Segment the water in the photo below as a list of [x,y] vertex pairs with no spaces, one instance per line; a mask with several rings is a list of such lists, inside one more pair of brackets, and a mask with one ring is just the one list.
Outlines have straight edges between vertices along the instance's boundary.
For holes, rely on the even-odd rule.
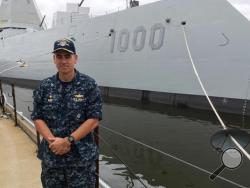
[[[104,104],[104,119],[101,126],[101,134],[111,145],[113,149],[121,158],[129,166],[146,182],[148,187],[209,187],[240,187],[227,182],[230,180],[245,186],[249,186],[248,174],[250,167],[249,161],[245,160],[243,165],[238,169],[234,171],[225,170],[221,175],[229,180],[224,180],[218,178],[213,182],[209,180],[209,172],[213,172],[220,164],[220,156],[210,145],[210,137],[221,128],[213,113],[205,111],[186,109],[178,109],[162,105],[144,105],[132,103],[128,101],[113,100]],[[106,161],[105,166],[103,171],[111,171],[108,175],[113,174],[119,174],[119,179],[117,179],[117,175],[110,181],[111,177],[107,177],[114,187],[133,187],[131,182],[131,176],[128,172],[113,155],[108,147],[101,142],[101,146],[102,159]],[[158,152],[116,135],[104,128],[104,126],[144,143],[159,150]],[[239,126],[241,117],[223,114],[228,126]],[[141,187],[136,180],[134,187]]]
[[[147,187],[154,187],[161,188],[165,187],[184,188],[222,188],[249,187],[250,183],[249,179],[250,163],[246,158],[243,158],[243,163],[238,169],[232,170],[225,169],[218,178],[213,181],[209,180],[209,175],[222,164],[220,160],[221,154],[213,150],[210,144],[210,137],[221,128],[214,114],[211,112],[199,110],[174,108],[166,105],[148,104],[141,104],[135,101],[112,99],[105,99],[105,103],[103,107],[104,116],[100,126],[100,135],[103,140],[100,140],[100,175],[107,183],[116,188],[144,187],[140,181]],[[22,111],[24,115],[29,116],[28,105],[32,110],[32,90],[16,88],[17,106],[18,111]],[[228,114],[221,114],[227,126],[242,127],[242,117]],[[245,129],[249,131],[249,116],[245,120]],[[4,86],[4,92],[10,91],[10,87]],[[128,169],[121,161],[122,161],[131,169],[132,173]],[[250,151],[249,145],[246,150]],[[8,97],[9,102],[12,99]]]

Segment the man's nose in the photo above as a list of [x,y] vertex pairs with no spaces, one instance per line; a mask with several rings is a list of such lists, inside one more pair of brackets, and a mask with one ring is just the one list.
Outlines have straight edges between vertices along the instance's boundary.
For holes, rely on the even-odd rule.
[[62,62],[66,62],[67,60],[68,59],[64,56],[62,56],[61,60]]

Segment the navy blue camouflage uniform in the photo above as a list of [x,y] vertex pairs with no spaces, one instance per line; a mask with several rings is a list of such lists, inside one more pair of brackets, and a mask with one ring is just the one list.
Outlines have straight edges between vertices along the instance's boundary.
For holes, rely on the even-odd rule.
[[[73,132],[85,121],[92,118],[102,119],[102,101],[99,89],[95,81],[87,75],[82,74],[75,70],[75,77],[71,82],[67,83],[60,81],[58,74],[59,73],[42,81],[39,87],[33,92],[34,104],[34,109],[31,116],[32,120],[40,119],[44,121],[54,136],[63,138],[68,136]],[[38,153],[38,157],[42,162],[42,173],[41,178],[43,186],[47,188],[53,187],[54,188],[69,187],[90,188],[94,187],[95,181],[95,160],[98,159],[98,149],[94,140],[92,131],[79,141],[72,145],[70,152],[63,155],[55,155],[49,148],[48,142],[44,139],[42,141]]]

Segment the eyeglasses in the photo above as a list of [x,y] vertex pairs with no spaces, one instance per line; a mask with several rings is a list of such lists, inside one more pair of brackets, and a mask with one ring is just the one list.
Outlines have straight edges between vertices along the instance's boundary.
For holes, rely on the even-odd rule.
[[55,54],[56,59],[62,60],[63,59],[70,59],[72,56],[72,54]]

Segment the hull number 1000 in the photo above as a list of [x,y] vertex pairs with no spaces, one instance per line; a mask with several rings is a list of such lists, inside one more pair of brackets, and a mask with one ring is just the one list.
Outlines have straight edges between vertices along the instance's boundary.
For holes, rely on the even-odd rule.
[[132,34],[126,29],[122,29],[119,33],[118,37],[116,32],[111,33],[111,46],[110,51],[112,54],[115,50],[115,44],[117,44],[117,50],[120,52],[126,52],[131,44],[134,51],[140,51],[144,49],[147,38],[149,37],[149,44],[148,42],[149,47],[153,50],[158,50],[163,46],[165,33],[165,27],[160,23],[156,23],[151,27],[149,36],[147,33],[147,31],[144,26],[140,26],[136,27]]

